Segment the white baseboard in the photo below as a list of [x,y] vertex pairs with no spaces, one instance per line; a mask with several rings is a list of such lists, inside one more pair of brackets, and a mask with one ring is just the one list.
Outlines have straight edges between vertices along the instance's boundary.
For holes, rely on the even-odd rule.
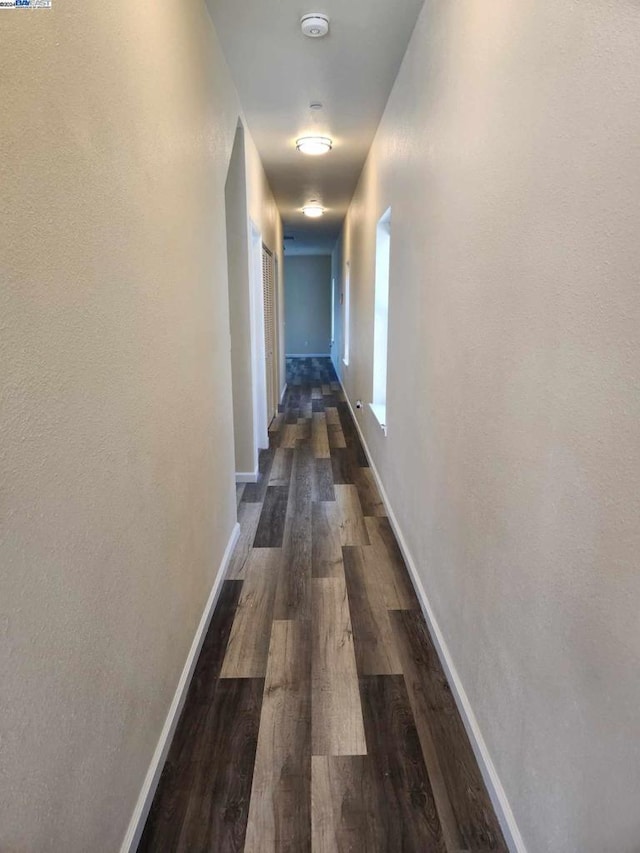
[[288,358],[311,358],[315,357],[320,358],[331,358],[331,352],[326,352],[324,353],[287,353],[285,357]]
[[186,697],[198,657],[214,611],[231,556],[240,534],[240,525],[236,523],[226,549],[189,652],[146,776],[123,842],[119,853],[135,853],[139,843],[175,731]]
[[279,402],[281,406],[282,404],[288,387],[288,383],[285,382],[284,386],[281,393]]
[[259,471],[257,468],[255,472],[250,472],[244,473],[240,472],[235,474],[235,480],[237,484],[257,483],[259,478]]
[[390,521],[408,569],[442,666],[445,672],[486,786],[508,846],[511,853],[528,853],[511,808],[468,698],[424,588],[415,564],[385,490],[378,471],[373,461],[360,425],[345,389],[341,382],[342,389],[358,432]]

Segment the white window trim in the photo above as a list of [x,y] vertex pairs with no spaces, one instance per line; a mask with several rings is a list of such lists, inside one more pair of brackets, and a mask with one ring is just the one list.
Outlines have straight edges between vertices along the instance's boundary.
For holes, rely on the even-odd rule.
[[369,407],[386,437],[388,430],[386,422],[386,405],[371,403],[370,402]]
[[[390,273],[391,208],[391,207],[389,207],[381,217],[376,228],[376,257],[374,291],[374,324],[373,347],[373,377],[372,400],[369,406],[385,435],[387,434],[386,415],[388,368],[388,324]],[[379,310],[384,314],[383,325],[380,324]]]
[[350,278],[350,266],[348,261],[346,267],[346,272],[344,290],[344,314],[343,343],[343,357],[342,361],[345,366],[349,366],[351,340],[350,331],[351,309]]
[[335,293],[336,281],[335,277],[332,277],[331,282],[331,347],[333,348],[335,341]]

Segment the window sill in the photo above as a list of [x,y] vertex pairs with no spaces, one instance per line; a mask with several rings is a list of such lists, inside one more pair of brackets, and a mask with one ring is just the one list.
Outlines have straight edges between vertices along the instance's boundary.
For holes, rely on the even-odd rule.
[[386,437],[387,432],[386,417],[386,405],[370,403],[369,406],[370,409],[374,415]]

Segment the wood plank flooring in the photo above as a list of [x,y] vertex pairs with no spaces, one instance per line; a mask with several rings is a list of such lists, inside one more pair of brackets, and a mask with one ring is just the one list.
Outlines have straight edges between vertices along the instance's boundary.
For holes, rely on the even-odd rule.
[[294,359],[287,362],[288,391],[269,432],[270,448],[261,454],[259,481],[236,490],[241,537],[233,555],[138,850],[142,851],[249,851],[253,853],[357,853],[411,851],[422,853],[485,853],[507,849],[466,734],[436,653],[350,412],[329,359]]

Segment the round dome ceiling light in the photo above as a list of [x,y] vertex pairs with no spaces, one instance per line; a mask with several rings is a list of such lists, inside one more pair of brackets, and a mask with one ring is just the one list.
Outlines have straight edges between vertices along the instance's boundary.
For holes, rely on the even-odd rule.
[[332,148],[332,139],[325,137],[318,137],[310,136],[299,138],[296,142],[296,149],[302,153],[314,156],[318,156],[328,153]]
[[325,209],[316,201],[318,200],[313,199],[301,209],[305,216],[312,218],[318,218],[324,215]]
[[329,31],[329,19],[326,15],[319,13],[311,13],[302,17],[301,22],[301,28],[304,35],[310,38],[321,38],[327,35]]

